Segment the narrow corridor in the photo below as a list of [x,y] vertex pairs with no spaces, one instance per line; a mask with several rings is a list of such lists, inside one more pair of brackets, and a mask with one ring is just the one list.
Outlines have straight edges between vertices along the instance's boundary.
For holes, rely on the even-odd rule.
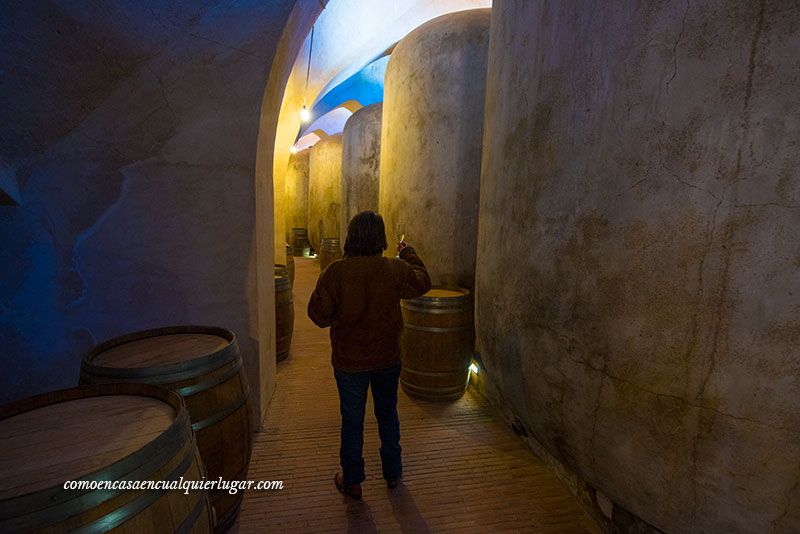
[[389,491],[381,477],[378,437],[370,400],[367,411],[364,452],[367,475],[362,502],[350,500],[336,491],[332,479],[338,468],[339,425],[338,398],[330,364],[328,330],[319,329],[306,317],[306,305],[320,270],[317,260],[297,258],[294,295],[295,325],[290,358],[278,365],[276,391],[265,422],[265,431],[256,436],[248,479],[253,480],[283,480],[283,491],[249,491],[245,496],[240,516],[232,532],[246,533],[253,532],[400,532],[407,533],[446,532],[520,532],[575,533],[600,531],[554,474],[535,457],[509,428],[494,419],[485,401],[471,391],[454,403],[431,403],[414,400],[399,391],[399,405],[404,463],[404,481],[394,490]]

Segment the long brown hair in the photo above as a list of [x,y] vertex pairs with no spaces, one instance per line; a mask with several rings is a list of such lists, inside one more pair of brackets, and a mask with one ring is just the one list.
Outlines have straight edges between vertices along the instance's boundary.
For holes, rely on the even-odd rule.
[[347,235],[344,246],[344,257],[365,256],[372,256],[381,254],[388,246],[385,233],[385,226],[382,218],[379,214],[368,210],[357,213],[348,224]]

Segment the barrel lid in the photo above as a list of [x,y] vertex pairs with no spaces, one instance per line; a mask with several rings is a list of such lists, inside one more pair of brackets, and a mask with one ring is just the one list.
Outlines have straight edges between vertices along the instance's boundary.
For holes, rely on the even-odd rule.
[[112,371],[117,370],[132,374],[113,375],[123,381],[135,377],[154,376],[191,370],[197,372],[212,369],[230,362],[238,356],[238,346],[234,332],[218,327],[186,325],[140,331],[114,338],[99,345],[90,351],[82,360],[82,370],[92,373],[107,374],[104,370]]
[[435,288],[426,293],[423,297],[430,298],[453,298],[460,297],[464,296],[464,293],[460,291],[444,289],[439,288]]
[[134,368],[176,363],[208,355],[226,347],[230,342],[226,339],[212,334],[192,333],[182,333],[156,336],[132,341],[118,345],[100,353],[94,358],[92,363],[99,366]]
[[161,399],[148,396],[121,394],[83,397],[45,405],[0,420],[0,500],[28,494],[64,484],[67,480],[75,480],[100,470],[123,459],[146,446],[165,433],[174,423],[178,414],[175,407]]
[[469,306],[472,300],[472,296],[469,290],[461,288],[452,289],[435,286],[425,294],[419,297],[412,299],[405,299],[401,302],[401,306],[406,308],[410,305],[429,307],[441,307],[445,308]]

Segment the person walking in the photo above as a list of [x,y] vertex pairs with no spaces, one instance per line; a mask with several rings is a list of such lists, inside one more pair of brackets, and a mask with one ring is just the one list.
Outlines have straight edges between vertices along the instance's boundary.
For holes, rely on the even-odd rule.
[[411,246],[401,240],[397,247],[399,258],[386,258],[381,255],[388,247],[382,216],[372,211],[362,211],[349,222],[343,259],[333,262],[321,273],[308,304],[308,316],[319,328],[329,327],[332,350],[331,360],[339,394],[341,417],[340,472],[335,473],[334,484],[339,491],[355,499],[362,497],[361,483],[365,480],[363,453],[363,429],[368,388],[371,388],[381,445],[380,450],[383,476],[389,488],[396,487],[402,475],[400,427],[397,409],[397,391],[401,367],[400,338],[403,328],[400,299],[417,298],[430,290],[431,282],[426,268]]

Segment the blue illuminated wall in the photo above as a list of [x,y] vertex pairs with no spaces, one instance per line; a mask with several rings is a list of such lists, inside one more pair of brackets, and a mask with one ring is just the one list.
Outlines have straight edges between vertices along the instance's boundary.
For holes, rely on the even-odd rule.
[[314,104],[313,109],[315,116],[319,116],[331,110],[342,103],[351,100],[356,100],[363,106],[383,101],[385,73],[390,56],[386,55],[371,63],[356,74],[347,79],[329,91]]
[[312,115],[316,119],[300,132],[298,138],[322,126],[323,123],[327,125],[324,129],[329,136],[342,131],[345,122],[336,123],[330,128],[331,121],[325,121],[324,116],[348,101],[356,101],[363,107],[374,103],[383,101],[385,73],[390,56],[386,55],[374,61],[352,76],[330,90],[316,102],[312,108]]
[[238,0],[216,4],[118,0],[106,2],[14,2],[5,7],[0,25],[0,162],[2,191],[12,191],[14,202],[0,202],[0,402],[77,384],[81,356],[94,344],[128,331],[171,324],[217,324],[235,330],[246,362],[252,360],[258,343],[251,334],[255,160],[261,103],[273,56],[294,0],[262,2]]

